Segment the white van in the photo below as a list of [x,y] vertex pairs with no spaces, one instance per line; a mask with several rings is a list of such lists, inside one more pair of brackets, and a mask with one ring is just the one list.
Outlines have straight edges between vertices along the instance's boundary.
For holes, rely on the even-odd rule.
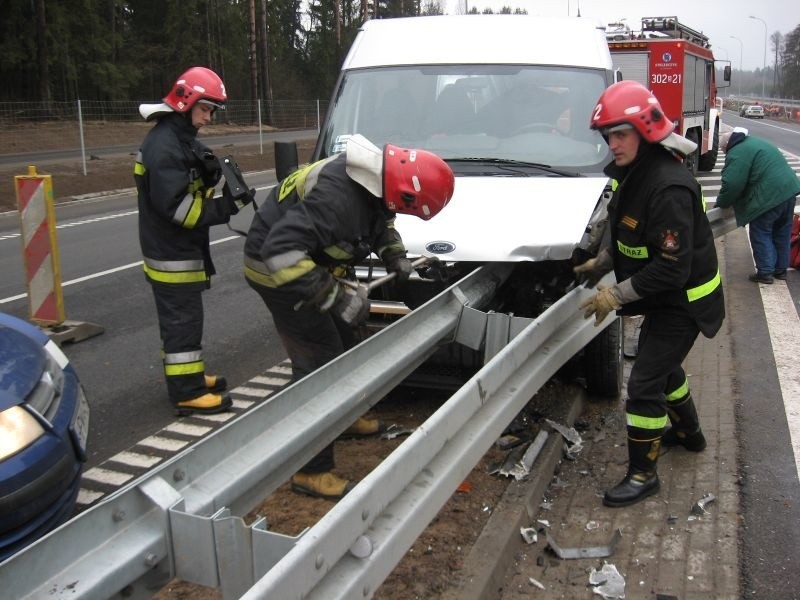
[[[351,135],[361,134],[380,147],[386,143],[434,151],[450,165],[456,177],[455,194],[446,208],[430,222],[399,214],[396,225],[412,257],[431,254],[442,260],[438,268],[424,270],[401,290],[386,286],[374,291],[384,294],[385,303],[376,303],[373,312],[400,300],[413,308],[482,263],[497,261],[516,263],[515,274],[487,309],[534,318],[575,285],[571,261],[575,253],[586,250],[591,229],[604,214],[609,181],[601,171],[611,158],[602,136],[589,129],[590,114],[605,87],[613,81],[612,64],[602,23],[582,18],[545,18],[523,15],[460,15],[371,20],[362,26],[345,59],[313,157],[314,161],[342,151]],[[608,395],[618,392],[621,378],[620,320],[593,341],[587,381],[592,392]]]

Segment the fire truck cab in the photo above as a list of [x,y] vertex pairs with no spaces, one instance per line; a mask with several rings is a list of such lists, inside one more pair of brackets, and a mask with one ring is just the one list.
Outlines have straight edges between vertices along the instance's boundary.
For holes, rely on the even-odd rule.
[[686,165],[694,173],[713,169],[718,156],[720,119],[722,112],[722,103],[717,94],[715,63],[723,63],[723,80],[729,85],[731,69],[729,61],[718,61],[714,59],[708,37],[703,34],[679,22],[677,17],[642,17],[640,32],[632,31],[624,23],[611,23],[605,30],[614,69],[620,72],[622,79],[638,81],[649,88],[659,100],[664,112],[676,124],[676,131],[698,144],[698,150],[686,159]]

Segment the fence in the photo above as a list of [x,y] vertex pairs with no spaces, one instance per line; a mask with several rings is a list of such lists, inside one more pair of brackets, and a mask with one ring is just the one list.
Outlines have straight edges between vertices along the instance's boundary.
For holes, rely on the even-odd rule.
[[[140,141],[151,125],[143,120],[139,113],[140,101],[77,101],[71,102],[0,102],[0,154],[16,154],[40,151],[100,147]],[[291,100],[267,102],[259,100],[255,102],[245,101],[229,101],[225,111],[218,111],[213,124],[204,129],[204,134],[213,135],[216,129],[224,129],[224,133],[251,132],[274,129],[318,129],[328,104],[317,100]]]

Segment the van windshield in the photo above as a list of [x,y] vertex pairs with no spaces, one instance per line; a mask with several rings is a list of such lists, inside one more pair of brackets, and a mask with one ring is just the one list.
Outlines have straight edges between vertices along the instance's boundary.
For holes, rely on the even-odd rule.
[[[610,158],[607,146],[600,134],[588,128],[591,111],[606,85],[606,72],[598,70],[524,65],[435,65],[420,67],[387,67],[353,70],[344,74],[322,136],[322,157],[341,152],[350,136],[359,133],[381,148],[385,143],[433,151],[443,158],[459,161],[450,164],[458,174],[486,173],[486,166],[476,166],[483,159],[496,165],[503,161],[529,162],[585,173],[601,171]],[[508,175],[507,169],[497,174]]]

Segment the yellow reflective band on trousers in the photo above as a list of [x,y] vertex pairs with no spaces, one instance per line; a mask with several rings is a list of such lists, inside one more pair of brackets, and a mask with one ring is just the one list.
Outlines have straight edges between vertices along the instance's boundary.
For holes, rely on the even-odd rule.
[[151,280],[163,283],[169,283],[178,284],[204,282],[207,280],[205,270],[195,271],[171,272],[158,270],[151,267],[144,263],[143,266],[144,271]]
[[647,259],[649,256],[648,250],[646,246],[638,247],[631,247],[624,244],[618,240],[617,245],[619,252],[626,256],[630,258],[639,259]]
[[666,394],[666,398],[667,402],[675,402],[684,398],[689,392],[688,379],[685,379],[683,383],[676,389]]
[[718,269],[715,276],[709,281],[696,287],[687,290],[687,296],[689,303],[700,299],[710,294],[718,288],[721,284],[721,277]]
[[164,373],[168,376],[192,375],[205,372],[205,366],[203,363],[203,354],[198,350],[192,350],[188,352],[173,352],[169,354],[164,353]]
[[660,417],[648,417],[626,413],[626,422],[628,426],[635,427],[640,429],[655,430],[661,430],[666,427],[669,421],[667,415]]
[[291,267],[281,269],[274,273],[265,273],[252,267],[256,261],[250,259],[248,264],[248,257],[245,257],[244,273],[246,278],[260,285],[271,288],[275,288],[295,280],[313,270],[317,265],[310,259],[305,259],[300,261]]

